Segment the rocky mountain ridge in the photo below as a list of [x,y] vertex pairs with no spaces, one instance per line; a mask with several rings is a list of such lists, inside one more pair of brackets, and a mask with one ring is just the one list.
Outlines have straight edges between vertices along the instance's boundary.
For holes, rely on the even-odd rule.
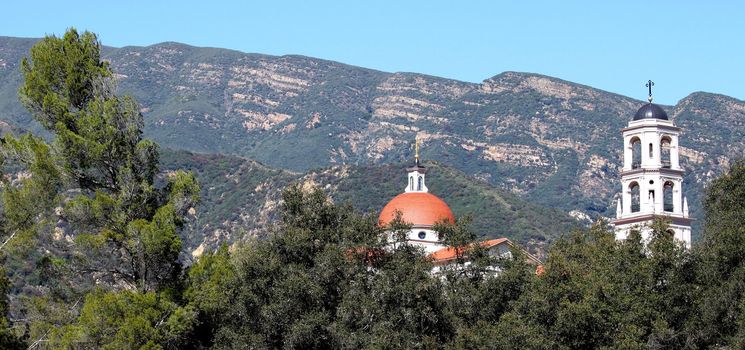
[[[536,203],[595,218],[614,215],[614,197],[619,190],[618,173],[621,157],[621,130],[644,102],[586,86],[536,74],[505,72],[475,84],[413,73],[388,73],[302,56],[270,56],[211,48],[199,48],[176,43],[164,43],[146,47],[106,48],[104,53],[118,75],[120,91],[134,96],[142,105],[147,135],[166,146],[200,152],[232,154],[255,159],[269,166],[303,172],[316,168],[347,164],[361,165],[395,163],[410,158],[415,136],[423,141],[423,158],[437,161]],[[699,200],[704,186],[733,160],[743,156],[745,133],[745,102],[727,96],[695,92],[673,106],[663,106],[677,125],[683,128],[681,159],[687,173],[684,185],[693,216],[701,216]],[[0,119],[12,126],[34,130],[34,124],[14,97],[20,81],[18,64],[34,40],[0,37]]]

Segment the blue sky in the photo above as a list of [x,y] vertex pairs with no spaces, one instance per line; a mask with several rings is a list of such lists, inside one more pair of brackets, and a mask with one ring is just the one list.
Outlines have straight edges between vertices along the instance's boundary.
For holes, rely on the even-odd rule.
[[745,24],[745,1],[622,1],[394,1],[160,1],[36,1],[32,7],[24,1],[5,2],[0,18],[0,35],[30,37],[62,33],[71,26],[96,32],[104,44],[112,46],[147,45],[165,41],[176,41],[198,46],[224,47],[243,51],[278,55],[301,54],[386,71],[409,71],[474,82],[478,82],[504,71],[520,71],[544,74],[641,99],[646,97],[645,81],[655,80],[655,102],[673,104],[693,91],[717,92],[745,100]]

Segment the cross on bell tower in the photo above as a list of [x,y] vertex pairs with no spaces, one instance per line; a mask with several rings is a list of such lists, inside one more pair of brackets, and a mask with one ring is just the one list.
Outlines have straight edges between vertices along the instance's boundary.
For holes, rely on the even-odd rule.
[[669,233],[689,247],[691,243],[691,220],[688,215],[688,205],[682,189],[684,170],[680,167],[678,139],[682,129],[675,126],[661,107],[651,103],[653,82],[649,80],[646,85],[649,93],[649,103],[642,106],[636,113],[626,128],[622,129],[624,144],[623,150],[624,156],[621,178],[622,192],[617,204],[617,215],[613,222],[617,239],[626,239],[632,230],[638,230],[646,241],[650,238],[651,232],[649,225],[656,217],[663,217],[671,221]]
[[420,142],[419,138],[415,138],[415,162],[418,167],[419,165],[420,160],[419,153]]
[[654,82],[650,80],[649,79],[645,87],[648,87],[648,99],[649,103],[651,103],[653,98],[652,95],[652,87],[654,86]]

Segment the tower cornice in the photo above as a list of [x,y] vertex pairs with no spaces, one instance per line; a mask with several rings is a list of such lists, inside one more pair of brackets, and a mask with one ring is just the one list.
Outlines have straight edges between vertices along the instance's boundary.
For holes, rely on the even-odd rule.
[[624,225],[635,224],[648,223],[653,220],[659,218],[666,219],[670,220],[673,225],[680,225],[689,226],[695,220],[687,217],[674,215],[656,214],[639,214],[641,215],[629,216],[631,217],[617,218],[611,222],[615,225]]
[[669,125],[660,123],[640,123],[636,125],[632,125],[633,122],[627,127],[620,130],[625,133],[625,132],[637,130],[647,128],[654,128],[660,130],[665,130],[673,132],[682,132],[682,128],[673,125]]
[[685,173],[685,171],[681,169],[676,169],[657,167],[651,168],[639,168],[628,170],[621,170],[619,174],[623,177],[649,173],[665,175],[676,176],[683,176]]

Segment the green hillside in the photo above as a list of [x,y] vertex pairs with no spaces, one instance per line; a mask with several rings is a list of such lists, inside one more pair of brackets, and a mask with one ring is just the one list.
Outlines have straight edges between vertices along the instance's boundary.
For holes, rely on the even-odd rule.
[[[193,171],[200,182],[202,190],[202,200],[191,220],[185,233],[186,253],[196,250],[201,245],[206,249],[215,248],[219,242],[231,242],[246,235],[259,236],[266,233],[266,226],[277,219],[277,204],[282,189],[290,183],[299,182],[317,185],[322,188],[338,203],[349,203],[359,210],[377,214],[387,202],[402,191],[406,164],[391,164],[375,166],[340,166],[312,171],[306,174],[298,174],[270,168],[251,160],[223,155],[193,153],[185,151],[163,150],[161,161],[161,170],[184,169]],[[536,253],[542,253],[544,245],[579,226],[578,222],[561,211],[530,203],[508,192],[493,187],[485,182],[473,179],[462,172],[439,163],[426,163],[430,169],[428,183],[432,193],[440,197],[449,204],[457,217],[469,215],[473,218],[472,228],[483,237],[505,237],[530,247]]]
[[[549,76],[527,73],[505,72],[476,84],[413,73],[387,73],[304,56],[270,56],[213,48],[201,48],[170,42],[144,47],[107,48],[104,53],[118,76],[120,92],[133,95],[142,105],[147,135],[167,147],[207,153],[221,153],[254,159],[271,167],[300,172],[337,165],[374,165],[399,163],[410,157],[412,140],[418,136],[423,142],[423,156],[535,203],[567,211],[578,211],[593,218],[614,216],[621,157],[621,130],[644,102]],[[703,187],[745,151],[745,103],[730,97],[696,92],[673,106],[663,106],[676,124],[685,130],[679,142],[684,147],[681,160],[686,172],[685,184],[692,215],[702,218],[700,200]],[[14,97],[21,79],[17,65],[35,40],[0,37],[0,120],[12,126],[34,131],[39,130]],[[700,235],[699,219],[694,226],[694,236]]]

